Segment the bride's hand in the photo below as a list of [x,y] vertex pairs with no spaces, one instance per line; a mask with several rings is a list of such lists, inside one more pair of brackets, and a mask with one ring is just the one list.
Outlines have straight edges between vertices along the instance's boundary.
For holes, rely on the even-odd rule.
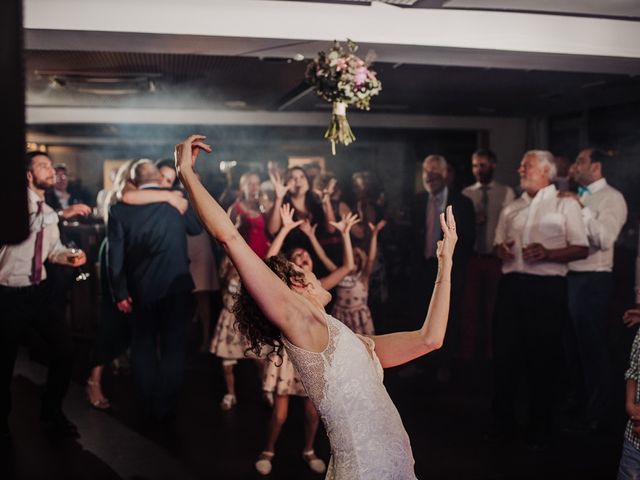
[[179,173],[183,170],[188,169],[192,169],[194,166],[200,150],[210,153],[212,149],[209,145],[204,143],[205,136],[196,134],[190,136],[181,143],[175,146],[174,156],[177,173]]
[[447,259],[451,260],[452,258],[457,240],[456,225],[455,220],[451,206],[448,206],[445,213],[440,213],[440,222],[443,235],[443,239],[437,242],[437,255],[439,259]]

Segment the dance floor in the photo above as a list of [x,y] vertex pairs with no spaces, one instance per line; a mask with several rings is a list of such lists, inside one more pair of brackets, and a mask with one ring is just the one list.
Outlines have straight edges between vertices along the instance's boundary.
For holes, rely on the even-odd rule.
[[[50,442],[43,434],[37,417],[39,387],[43,381],[44,369],[28,359],[24,351],[19,359],[13,384],[14,408],[10,421],[13,443],[2,462],[3,478],[34,479],[41,478],[90,479],[261,479],[254,471],[253,463],[262,448],[270,409],[260,400],[256,366],[251,362],[242,362],[238,369],[238,406],[226,413],[217,406],[224,391],[219,362],[208,355],[191,355],[178,417],[173,428],[141,429],[133,399],[131,377],[105,374],[105,386],[114,407],[109,413],[96,411],[85,401],[80,369],[66,401],[67,415],[78,426],[81,436],[77,441]],[[461,369],[448,384],[438,383],[427,359],[415,367],[387,370],[385,382],[400,412],[412,442],[418,478],[447,480],[584,479],[615,479],[622,438],[624,415],[612,420],[612,427],[606,433],[590,434],[566,433],[559,427],[547,448],[539,451],[529,449],[519,437],[507,443],[489,442],[482,438],[489,425],[489,369],[482,361]],[[290,416],[280,438],[272,474],[267,478],[278,479],[323,478],[309,472],[301,457],[302,431],[302,404],[294,398],[291,403]],[[321,427],[316,443],[318,455],[328,459],[328,441]]]

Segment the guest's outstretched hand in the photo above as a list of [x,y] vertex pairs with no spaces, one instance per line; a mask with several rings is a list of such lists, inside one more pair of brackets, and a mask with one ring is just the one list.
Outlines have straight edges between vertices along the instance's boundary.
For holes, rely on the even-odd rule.
[[457,236],[455,219],[453,214],[452,207],[448,206],[445,213],[440,213],[440,223],[443,234],[443,239],[437,242],[437,255],[439,259],[451,259],[453,255],[456,243],[458,238]]
[[314,224],[312,225],[308,219],[306,219],[300,224],[299,228],[304,234],[311,238],[311,237],[315,236],[316,229],[318,224]]
[[359,216],[350,212],[346,215],[338,222],[330,222],[328,223],[338,230],[343,236],[348,235],[351,229],[356,223],[360,222]]
[[374,224],[371,222],[368,223],[368,225],[373,234],[376,235],[385,227],[387,223],[386,220],[382,219],[378,223]]
[[280,213],[282,224],[282,228],[288,231],[292,230],[302,224],[304,220],[295,221],[293,218],[295,211],[287,202],[280,207]]
[[178,173],[186,169],[192,169],[195,165],[197,157],[201,150],[209,153],[213,150],[208,144],[204,143],[206,136],[196,134],[190,136],[181,143],[175,146],[174,156],[176,168]]
[[273,173],[269,173],[270,180],[274,187],[276,198],[281,199],[291,190],[292,186],[291,181],[287,185],[283,184],[281,176],[277,171]]

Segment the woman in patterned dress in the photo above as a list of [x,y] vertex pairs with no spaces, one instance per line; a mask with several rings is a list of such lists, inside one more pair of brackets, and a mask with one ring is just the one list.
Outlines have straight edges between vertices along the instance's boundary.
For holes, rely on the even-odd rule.
[[[223,308],[220,314],[215,332],[211,342],[211,353],[221,358],[227,391],[220,404],[223,410],[229,410],[237,404],[235,385],[234,367],[239,359],[252,358],[261,362],[256,355],[247,355],[249,344],[235,326],[235,317],[233,313],[233,306],[235,302],[235,296],[239,293],[240,279],[237,272],[229,260],[225,258],[221,267],[221,275],[225,280],[225,287],[223,295]],[[240,197],[228,210],[229,217],[251,249],[259,256],[264,258],[268,250],[269,245],[265,232],[265,220],[261,210],[259,201],[260,191],[260,180],[257,174],[249,172],[242,175],[239,181]]]
[[244,336],[240,333],[235,324],[236,320],[233,310],[236,297],[240,291],[240,278],[237,271],[229,259],[225,257],[221,264],[220,275],[224,285],[222,299],[223,305],[211,343],[210,352],[214,355],[222,359],[223,372],[227,391],[219,406],[224,410],[229,410],[235,406],[237,402],[235,387],[234,367],[238,360],[249,358],[258,358],[254,355],[250,355],[250,345]]
[[221,244],[238,270],[242,282],[241,293],[234,309],[240,330],[248,337],[253,351],[259,353],[265,344],[271,346],[275,355],[280,355],[285,348],[296,368],[314,405],[320,414],[329,437],[332,455],[326,478],[332,480],[361,480],[375,478],[379,480],[415,480],[414,462],[409,439],[399,414],[387,392],[382,379],[383,368],[401,365],[441,347],[446,331],[450,301],[452,257],[457,239],[455,221],[451,207],[439,217],[444,239],[438,242],[437,253],[439,267],[428,312],[419,330],[368,337],[358,336],[325,312],[324,308],[331,300],[331,296],[313,273],[279,257],[272,257],[266,264],[248,247],[223,210],[213,199],[195,176],[193,167],[200,151],[212,152],[203,135],[193,135],[176,146],[175,157],[180,177],[204,226]]
[[371,313],[367,302],[370,276],[373,269],[377,254],[378,234],[386,224],[386,220],[382,220],[375,225],[369,222],[369,227],[372,231],[368,256],[361,248],[354,248],[355,269],[337,285],[335,295],[336,299],[332,309],[331,315],[341,321],[355,333],[366,335],[375,335],[375,330]]
[[[303,458],[314,473],[323,473],[326,468],[325,463],[315,455],[313,444],[319,423],[317,411],[310,400],[295,368],[285,353],[278,358],[266,363],[263,381],[263,391],[274,393],[274,406],[269,424],[266,446],[255,465],[260,474],[266,475],[270,473],[275,452],[275,446],[282,427],[287,418],[290,395],[304,397],[305,409],[305,434]],[[294,221],[294,209],[285,203],[280,209],[282,227],[271,246],[266,257],[272,257],[279,253],[288,234],[299,226],[307,236],[322,262],[330,262],[314,234],[315,228],[311,226],[308,220]],[[331,273],[320,281],[324,288],[331,289],[341,281],[353,268],[354,264],[349,232],[352,226],[358,221],[357,216],[349,215],[340,222],[334,222],[333,225],[342,235],[344,246],[344,265],[338,268],[334,264]],[[288,256],[290,261],[307,271],[313,271],[313,262],[308,252],[302,248],[294,248]]]

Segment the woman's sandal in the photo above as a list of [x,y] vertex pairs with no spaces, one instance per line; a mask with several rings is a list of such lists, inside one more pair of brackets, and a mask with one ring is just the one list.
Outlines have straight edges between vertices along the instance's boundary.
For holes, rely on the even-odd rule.
[[274,452],[264,451],[260,453],[258,460],[255,464],[256,471],[262,475],[267,475],[271,472],[272,468],[272,460],[274,456]]
[[107,410],[111,408],[109,400],[104,396],[95,400],[91,400],[91,389],[96,386],[100,387],[100,382],[95,382],[89,379],[85,388],[86,393],[89,404],[94,408],[100,410]]
[[325,462],[321,459],[317,457],[314,450],[305,451],[302,455],[304,460],[307,464],[311,471],[317,474],[323,474],[326,470],[326,466]]

